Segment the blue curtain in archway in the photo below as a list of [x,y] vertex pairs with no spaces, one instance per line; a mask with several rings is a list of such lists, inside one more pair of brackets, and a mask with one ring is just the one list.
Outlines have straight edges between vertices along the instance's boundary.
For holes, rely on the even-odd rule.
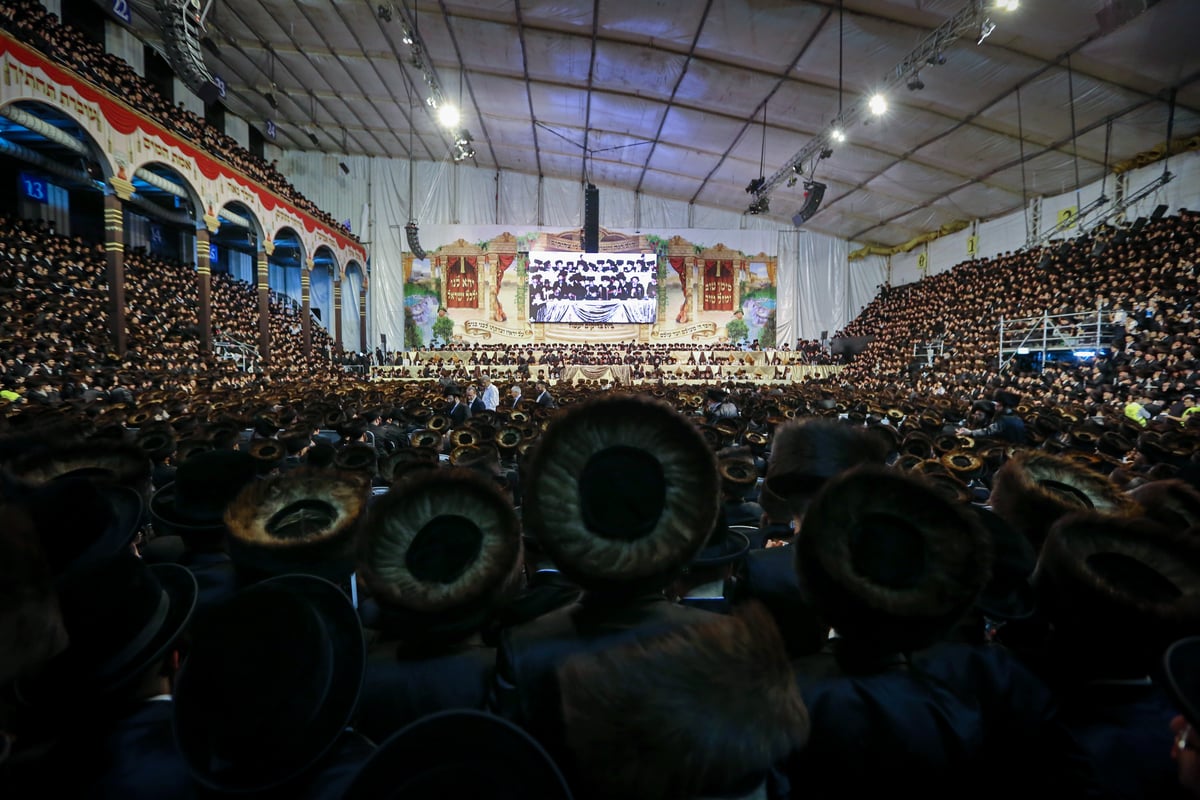
[[360,332],[359,299],[362,283],[362,275],[355,269],[348,270],[342,283],[342,345],[344,350],[355,352],[360,352]]
[[321,265],[317,265],[310,271],[310,307],[325,329],[332,332],[333,328],[332,307],[332,273],[328,267]]

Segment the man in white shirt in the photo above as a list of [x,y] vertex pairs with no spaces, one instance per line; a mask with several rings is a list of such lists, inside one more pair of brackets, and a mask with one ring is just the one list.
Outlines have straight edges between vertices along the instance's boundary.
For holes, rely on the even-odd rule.
[[497,388],[492,382],[489,375],[485,374],[481,376],[480,382],[483,388],[482,393],[482,398],[485,408],[490,411],[495,411],[499,402],[499,393]]

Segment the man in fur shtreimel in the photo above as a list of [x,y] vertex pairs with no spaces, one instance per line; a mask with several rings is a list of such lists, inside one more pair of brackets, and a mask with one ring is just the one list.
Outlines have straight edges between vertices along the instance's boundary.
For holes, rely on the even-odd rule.
[[663,588],[699,553],[716,520],[720,499],[720,480],[714,456],[695,426],[663,402],[643,398],[605,395],[573,405],[553,420],[529,456],[524,478],[522,515],[526,528],[557,567],[585,591],[579,601],[503,631],[499,647],[494,708],[522,725],[557,756],[562,746],[561,717],[555,678],[556,667],[573,652],[597,650],[707,618],[709,612],[678,606],[664,597]]
[[376,608],[358,729],[379,742],[422,716],[447,709],[484,707],[495,660],[495,649],[482,643],[481,630],[492,620],[500,605],[519,590],[521,561],[520,526],[515,511],[496,483],[467,468],[425,470],[399,483],[368,511],[358,543],[358,572]]

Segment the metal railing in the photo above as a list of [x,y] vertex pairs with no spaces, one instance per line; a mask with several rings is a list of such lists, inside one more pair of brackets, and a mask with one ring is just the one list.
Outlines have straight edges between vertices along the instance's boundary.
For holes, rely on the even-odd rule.
[[225,336],[215,339],[213,343],[213,349],[216,356],[220,359],[234,362],[240,371],[247,372],[258,372],[260,360],[257,348],[234,338]]
[[1040,353],[1043,367],[1046,353],[1090,351],[1094,353],[1103,347],[1106,324],[1103,311],[1098,309],[1094,311],[1054,315],[1044,312],[1038,316],[1005,319],[1001,317],[998,325],[1000,369],[1002,372],[1016,356]]
[[915,343],[913,347],[912,362],[927,365],[932,365],[933,361],[943,355],[945,350],[945,344],[943,338],[938,338],[927,342]]

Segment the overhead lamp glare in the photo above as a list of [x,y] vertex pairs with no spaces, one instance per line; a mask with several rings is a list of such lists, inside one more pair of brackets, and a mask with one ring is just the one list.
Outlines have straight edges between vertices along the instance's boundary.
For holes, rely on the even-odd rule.
[[1016,11],[1019,7],[1019,0],[996,0],[996,7],[1003,11],[1009,12]]
[[875,93],[869,100],[868,107],[872,114],[876,116],[881,116],[887,111],[888,105],[886,97],[880,93]]
[[839,127],[840,128],[834,128],[831,134],[831,138],[836,142],[841,142],[845,141],[846,136],[843,130]]
[[445,128],[452,129],[456,127],[460,121],[460,115],[458,109],[452,104],[447,103],[437,109],[437,116],[440,124]]

